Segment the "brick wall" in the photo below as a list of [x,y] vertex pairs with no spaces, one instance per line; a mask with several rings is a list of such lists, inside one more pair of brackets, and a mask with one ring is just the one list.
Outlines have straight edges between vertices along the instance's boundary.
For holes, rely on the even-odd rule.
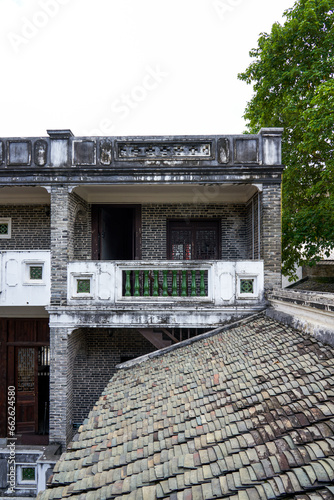
[[0,207],[0,218],[11,218],[11,239],[0,239],[0,250],[50,250],[50,206],[46,205],[39,205],[9,206],[5,205]]
[[175,205],[157,205],[151,204],[142,206],[142,259],[167,259],[167,219],[178,219],[182,220],[193,219],[219,219],[221,222],[221,259],[245,259],[249,258],[249,250],[247,246],[247,209],[246,205],[195,205],[191,204]]
[[258,210],[258,193],[246,204],[247,209],[246,218],[247,219],[246,226],[247,230],[246,233],[247,247],[247,251],[248,259],[255,259],[255,260],[260,258],[259,253],[259,234],[258,227],[259,229]]
[[91,255],[92,251],[91,246],[91,206],[83,199],[74,193],[69,194],[69,211],[70,231],[72,236],[69,249],[69,260],[91,260]]
[[76,330],[70,334],[70,329],[50,327],[50,355],[51,359],[50,374],[50,435],[49,437],[50,443],[60,443],[64,446],[73,438],[73,412],[76,405],[79,404],[75,397],[73,373],[75,360],[77,353],[84,341],[84,335],[82,331]]
[[80,331],[80,347],[77,352],[75,361],[73,365],[73,423],[82,423],[99,397],[115,371],[115,366],[120,363],[123,356],[131,358],[140,356],[156,349],[137,331],[133,329],[86,329]]
[[281,286],[281,188],[280,184],[264,184],[261,199],[261,257],[264,261],[265,281],[265,288],[271,288],[274,286]]
[[[88,205],[78,195],[71,193],[69,195],[67,186],[53,186],[51,190],[51,258],[52,262],[51,277],[51,305],[62,305],[66,304],[67,289],[67,264],[69,260],[73,260],[77,256],[85,255],[86,260],[91,258],[90,241],[91,241],[90,220],[90,210]],[[82,232],[80,237],[79,231],[79,227]]]

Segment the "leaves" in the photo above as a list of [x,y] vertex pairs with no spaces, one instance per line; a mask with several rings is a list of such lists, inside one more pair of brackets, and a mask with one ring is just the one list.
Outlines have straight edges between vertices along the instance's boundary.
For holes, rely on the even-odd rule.
[[297,0],[292,8],[285,11],[286,20],[284,24],[274,23],[270,34],[261,33],[257,48],[250,50],[250,56],[254,59],[246,70],[238,75],[239,79],[253,85],[254,95],[247,105],[244,116],[248,122],[247,131],[251,133],[257,133],[261,127],[284,127],[282,148],[283,162],[286,166],[283,178],[282,199],[282,242],[283,274],[294,275],[295,265],[314,264],[323,253],[334,247],[334,50],[334,0]]

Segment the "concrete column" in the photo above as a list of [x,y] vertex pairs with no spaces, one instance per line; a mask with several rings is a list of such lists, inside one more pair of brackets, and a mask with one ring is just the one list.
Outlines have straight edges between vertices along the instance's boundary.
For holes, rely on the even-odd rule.
[[261,239],[261,257],[264,261],[264,281],[265,289],[270,289],[274,286],[281,286],[281,187],[280,183],[271,184],[263,184],[263,189],[261,199],[261,220],[262,224]]

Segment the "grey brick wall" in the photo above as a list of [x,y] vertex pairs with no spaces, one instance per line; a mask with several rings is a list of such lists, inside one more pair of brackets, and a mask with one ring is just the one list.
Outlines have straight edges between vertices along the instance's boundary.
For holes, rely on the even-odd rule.
[[51,273],[51,305],[62,305],[66,304],[67,290],[67,265],[68,261],[77,258],[91,259],[91,235],[90,208],[80,197],[75,194],[69,194],[67,186],[53,186],[51,192],[51,258],[52,262]]
[[47,205],[26,205],[12,206],[4,205],[0,207],[0,218],[5,218],[10,217],[12,226],[10,239],[0,239],[0,250],[50,250],[50,207]]
[[51,274],[51,305],[62,305],[66,304],[67,290],[67,263],[71,250],[70,241],[71,237],[70,233],[69,212],[69,196],[67,186],[53,186],[51,189]]
[[137,357],[155,350],[154,346],[145,339],[137,330],[131,329],[92,329],[80,330],[81,338],[81,342],[80,347],[77,353],[73,367],[73,423],[82,423],[99,397],[115,371],[115,366],[121,362],[122,356],[133,357]]
[[246,218],[247,220],[246,225],[247,229],[246,233],[247,245],[247,251],[248,259],[259,259],[259,234],[258,227],[259,229],[258,208],[258,195],[256,194],[247,204],[247,211]]
[[66,328],[57,328],[51,327],[50,332],[51,363],[50,376],[50,443],[61,443],[64,447],[72,439],[74,432],[73,423],[82,423],[115,371],[115,366],[121,362],[122,356],[135,357],[151,352],[155,349],[140,333],[133,329],[79,329],[72,332]]
[[70,193],[69,196],[69,222],[71,238],[69,244],[69,260],[91,260],[91,206],[80,197],[74,193]]
[[50,355],[51,359],[50,370],[50,428],[49,443],[60,443],[64,446],[73,438],[73,412],[75,404],[74,397],[73,384],[74,380],[73,375],[75,359],[80,346],[83,342],[83,331],[77,330],[71,333],[69,329],[65,328],[58,328],[50,327]]
[[261,256],[264,260],[265,278],[265,288],[271,288],[274,286],[281,286],[281,188],[280,184],[264,184],[261,199],[261,218],[262,222],[261,233]]
[[246,205],[195,205],[191,204],[167,205],[169,204],[157,205],[151,204],[142,206],[142,255],[143,259],[167,259],[167,219],[178,219],[182,220],[193,219],[219,219],[221,222],[221,259],[245,259],[249,258],[249,249],[247,243],[247,209]]

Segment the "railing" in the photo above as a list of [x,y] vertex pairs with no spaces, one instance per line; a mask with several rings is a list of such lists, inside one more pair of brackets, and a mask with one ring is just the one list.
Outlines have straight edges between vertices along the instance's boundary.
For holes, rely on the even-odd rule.
[[207,297],[208,293],[208,271],[204,269],[175,269],[171,270],[167,269],[141,270],[140,269],[132,270],[126,269],[123,273],[123,297]]
[[91,304],[97,303],[112,304],[159,303],[210,302],[214,305],[228,305],[260,302],[263,298],[263,286],[264,274],[262,261],[121,261],[80,261],[68,263],[68,303],[82,303],[86,301]]
[[0,306],[44,306],[50,304],[50,251],[34,250],[28,251],[0,251]]

